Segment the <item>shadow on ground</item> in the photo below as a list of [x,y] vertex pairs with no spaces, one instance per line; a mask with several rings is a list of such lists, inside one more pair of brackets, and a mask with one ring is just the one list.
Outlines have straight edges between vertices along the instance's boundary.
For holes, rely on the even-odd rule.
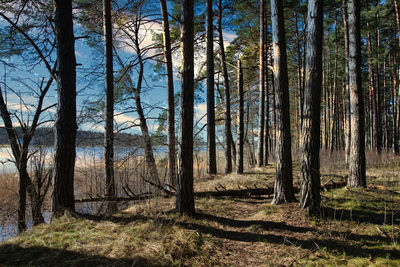
[[154,261],[144,258],[139,257],[131,259],[113,259],[97,255],[89,255],[82,253],[70,251],[63,249],[52,249],[50,248],[37,246],[24,248],[19,246],[5,244],[0,246],[0,265],[3,266],[164,266],[162,265],[154,265]]

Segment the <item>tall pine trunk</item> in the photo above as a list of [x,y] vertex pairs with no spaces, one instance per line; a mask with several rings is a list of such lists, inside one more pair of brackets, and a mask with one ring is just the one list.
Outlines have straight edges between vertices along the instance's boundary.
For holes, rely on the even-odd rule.
[[259,22],[260,26],[260,30],[259,59],[259,113],[258,138],[258,166],[260,167],[264,165],[264,134],[265,112],[265,82],[264,69],[265,55],[264,51],[265,41],[265,0],[260,0],[260,15]]
[[208,170],[209,174],[217,174],[216,159],[216,152],[215,129],[215,107],[214,84],[214,51],[213,44],[214,40],[213,35],[213,0],[206,0],[207,20],[207,60],[207,132],[208,154]]
[[75,207],[74,194],[74,176],[75,158],[76,154],[75,149],[77,125],[76,120],[76,65],[74,41],[72,10],[72,0],[55,0],[55,18],[56,40],[58,67],[57,65],[57,88],[58,94],[57,117],[55,124],[55,147],[53,184],[52,203],[52,216],[61,216],[65,210],[74,211]]
[[181,214],[193,215],[195,212],[193,186],[193,118],[194,84],[194,23],[193,19],[194,11],[194,0],[181,0],[181,10],[182,14],[181,35],[182,62],[181,66],[181,113],[180,142],[179,161],[178,182],[176,200],[176,210]]
[[[114,108],[113,63],[113,43],[111,15],[111,0],[103,0],[103,24],[105,48],[105,60],[106,64],[105,69],[106,74],[105,81],[105,113],[104,111],[105,119],[105,138],[104,142],[105,150],[104,148],[105,171],[105,192],[106,198],[110,199],[115,198],[114,164]],[[117,209],[114,201],[108,201],[106,214],[112,214]]]
[[175,154],[175,110],[174,95],[173,72],[171,42],[169,24],[168,16],[168,12],[166,0],[160,0],[160,2],[163,20],[163,27],[164,57],[166,70],[167,74],[168,96],[168,161],[168,177],[170,185],[175,187],[176,183],[176,169]]
[[219,0],[218,30],[219,42],[222,67],[224,82],[225,104],[226,105],[225,114],[225,139],[226,143],[225,150],[225,156],[226,162],[225,173],[232,173],[232,151],[233,145],[232,147],[233,142],[231,126],[231,114],[230,95],[229,78],[227,69],[225,51],[223,39],[222,22],[223,9],[222,4],[222,0]]
[[291,143],[290,123],[289,104],[288,72],[287,67],[286,42],[285,37],[284,14],[283,5],[282,1],[272,0],[271,1],[272,36],[274,55],[274,81],[276,93],[276,111],[277,121],[276,144],[276,175],[275,180],[273,204],[277,204],[294,201],[292,166]]
[[239,175],[243,173],[243,166],[244,160],[243,162],[244,142],[244,102],[243,79],[243,75],[241,62],[242,61],[238,60],[237,65],[237,84],[238,104],[239,108],[238,109],[239,113],[238,116],[237,139],[237,160],[236,171]]
[[360,28],[360,0],[348,0],[349,26],[349,80],[350,96],[351,118],[351,127],[352,131],[351,136],[351,142],[349,171],[348,186],[353,187],[362,187],[366,186],[366,173],[365,150],[364,98],[361,80],[361,51]]
[[308,3],[308,16],[306,70],[306,75],[304,111],[304,126],[302,129],[302,143],[301,183],[300,202],[301,208],[309,211],[309,213],[315,214],[319,212],[320,208],[320,170],[320,161],[319,157],[320,147],[320,115],[322,83],[322,62],[323,28],[323,0],[310,0]]

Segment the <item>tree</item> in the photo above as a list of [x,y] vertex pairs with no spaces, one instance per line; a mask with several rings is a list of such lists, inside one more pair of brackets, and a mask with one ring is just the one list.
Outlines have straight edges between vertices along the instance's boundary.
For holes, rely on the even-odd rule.
[[237,84],[238,104],[239,108],[238,109],[239,113],[238,116],[237,139],[237,160],[236,171],[239,175],[243,173],[243,159],[244,137],[244,103],[243,80],[243,72],[241,62],[239,59],[237,62]]
[[232,146],[233,142],[231,126],[231,112],[229,79],[226,62],[225,50],[223,37],[222,22],[223,11],[222,0],[219,0],[218,11],[219,11],[218,16],[218,32],[220,52],[222,66],[223,78],[224,82],[225,104],[225,147],[225,156],[226,162],[225,173],[232,173]]
[[[125,64],[120,56],[117,54],[116,58],[121,67],[120,75],[121,75],[119,86],[127,88],[125,88],[128,93],[133,95],[134,100],[140,124],[139,124],[143,138],[146,163],[150,179],[143,178],[146,182],[159,190],[161,186],[156,163],[153,151],[153,146],[152,141],[148,127],[147,120],[141,99],[142,89],[144,81],[145,61],[149,59],[145,56],[151,47],[142,45],[143,39],[140,32],[141,32],[147,22],[148,17],[146,15],[146,2],[141,2],[139,5],[135,6],[133,15],[130,13],[132,9],[128,6],[126,11],[121,16],[120,30],[127,39],[123,44],[130,46],[135,52],[134,59],[128,58],[129,63]],[[137,75],[137,82],[135,86],[130,74],[132,69],[136,66],[138,66]]]
[[181,121],[180,136],[179,134],[180,141],[178,181],[176,200],[176,210],[181,214],[194,215],[195,211],[194,203],[193,180],[193,108],[194,86],[194,24],[193,20],[194,10],[193,8],[194,4],[194,0],[181,0],[182,23],[181,24],[181,45],[182,53],[181,76]]
[[259,103],[259,114],[258,137],[258,166],[260,167],[264,165],[264,138],[265,106],[265,73],[264,69],[265,61],[265,33],[266,29],[265,20],[265,0],[260,0],[260,28],[259,61],[259,90],[260,94]]
[[[104,143],[105,147],[104,151],[105,169],[105,190],[106,188],[105,196],[110,199],[115,197],[114,165],[114,123],[113,125],[114,117],[114,90],[113,67],[113,43],[111,13],[111,0],[103,0],[103,21],[105,49],[105,59],[106,65],[105,69],[106,73],[105,86],[106,95],[105,108],[105,138]],[[115,202],[110,201],[107,205],[107,213],[110,214],[116,210]]]
[[208,154],[208,168],[209,174],[217,174],[216,159],[216,152],[215,129],[215,112],[214,79],[214,53],[213,44],[214,40],[213,35],[213,0],[206,0],[207,20],[207,35],[206,39],[207,45],[207,132]]
[[348,185],[351,187],[362,187],[366,186],[366,170],[365,153],[364,104],[363,91],[361,81],[361,51],[360,28],[360,0],[348,0],[347,6],[349,19],[349,78],[350,100],[351,126],[351,139],[350,148],[349,171]]
[[345,44],[345,100],[345,109],[347,110],[345,120],[345,159],[347,164],[349,161],[350,153],[351,131],[350,105],[350,101],[349,80],[348,72],[349,54],[349,34],[348,25],[347,4],[347,0],[342,0],[343,17]]
[[319,173],[320,163],[319,155],[320,147],[320,115],[322,83],[322,56],[323,34],[323,0],[310,0],[308,3],[308,17],[306,61],[306,78],[304,92],[305,99],[303,115],[304,113],[302,132],[301,139],[302,137],[301,147],[302,145],[301,178],[300,207],[306,210],[310,213],[314,214],[318,212],[320,208],[320,171]]
[[53,179],[52,208],[52,216],[61,216],[65,210],[75,211],[74,190],[75,148],[77,126],[76,119],[76,67],[75,52],[72,11],[72,0],[55,0],[55,22],[58,66],[57,64],[57,87],[58,94],[57,117],[55,124],[55,154],[54,163],[55,165]]
[[274,191],[274,197],[271,204],[277,204],[294,201],[292,169],[291,144],[290,124],[289,103],[289,95],[288,80],[287,61],[283,4],[282,1],[271,0],[272,39],[273,44],[274,64],[273,68],[275,91],[277,124],[275,156],[276,158],[276,171]]
[[168,169],[169,183],[174,187],[176,183],[175,158],[175,111],[174,94],[173,75],[173,68],[172,59],[171,42],[169,24],[168,16],[168,12],[166,0],[160,0],[163,22],[163,32],[164,54],[165,65],[167,73],[168,95],[167,99],[168,103]]
[[[8,15],[14,14],[15,21],[12,20],[1,11],[0,15],[11,27],[0,34],[7,38],[2,38],[2,49],[1,57],[11,58],[16,57],[23,60],[28,60],[45,69],[50,73],[47,82],[44,77],[40,79],[39,83],[35,83],[28,77],[32,66],[26,66],[26,72],[23,77],[13,78],[21,81],[20,87],[29,90],[28,94],[35,99],[36,103],[31,103],[25,98],[27,92],[21,92],[15,88],[9,88],[5,79],[4,86],[4,94],[0,87],[0,114],[3,120],[11,150],[14,163],[18,172],[19,179],[17,221],[18,233],[26,229],[25,215],[26,211],[26,192],[29,198],[33,226],[44,222],[42,211],[42,205],[51,183],[51,164],[47,164],[49,170],[44,171],[42,167],[44,166],[43,160],[36,160],[43,155],[43,150],[39,148],[42,142],[35,140],[35,147],[31,146],[38,129],[41,125],[50,120],[43,120],[42,115],[54,105],[44,105],[45,99],[55,79],[55,64],[51,68],[51,53],[47,55],[46,51],[51,51],[55,48],[54,33],[49,18],[43,15],[48,13],[48,6],[42,3],[38,6],[33,3],[26,3],[22,6],[14,3],[6,3],[0,8],[7,11]],[[15,104],[7,100],[17,96],[19,100],[18,111],[13,108]],[[4,66],[16,67],[11,61]],[[36,14],[30,17],[26,14]],[[16,121],[20,126],[14,126]],[[6,91],[13,92],[12,96]]]

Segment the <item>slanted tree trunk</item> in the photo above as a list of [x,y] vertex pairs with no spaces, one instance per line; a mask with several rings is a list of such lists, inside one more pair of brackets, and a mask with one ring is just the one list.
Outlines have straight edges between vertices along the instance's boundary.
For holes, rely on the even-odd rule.
[[225,141],[226,139],[225,154],[226,163],[225,172],[226,174],[232,172],[232,142],[233,142],[231,126],[230,95],[229,78],[226,63],[225,49],[224,47],[222,25],[222,17],[223,13],[222,0],[219,0],[218,28],[219,43],[222,67],[224,82],[225,103],[226,107],[225,112]]
[[[106,64],[105,69],[106,74],[105,81],[105,109],[104,113],[105,119],[104,159],[105,163],[105,194],[106,198],[111,199],[115,197],[114,165],[114,96],[113,63],[112,25],[111,18],[111,0],[103,0],[103,24],[105,48],[105,60]],[[114,201],[108,201],[106,213],[111,214],[116,211],[116,206]]]
[[53,179],[52,208],[52,216],[62,216],[65,210],[74,211],[75,207],[74,194],[74,186],[75,148],[77,126],[76,119],[76,67],[73,26],[72,9],[72,0],[55,0],[55,22],[58,66],[57,67],[57,85],[58,95],[57,118],[55,124],[55,150],[54,163],[55,165]]
[[283,5],[282,1],[271,0],[272,37],[273,41],[274,57],[274,80],[276,92],[277,135],[276,138],[276,172],[274,192],[274,197],[271,204],[279,204],[293,201],[294,199],[292,168],[291,143],[290,123],[289,104],[288,74],[287,69],[286,42],[285,37],[284,14]]
[[349,80],[351,116],[351,143],[349,171],[348,186],[353,187],[362,187],[366,186],[366,169],[365,154],[364,105],[364,101],[361,80],[361,52],[360,29],[360,0],[348,0],[349,26]]
[[264,51],[265,43],[265,0],[260,0],[260,16],[259,20],[260,26],[260,33],[259,56],[259,113],[258,137],[258,166],[260,167],[264,165],[264,133],[265,111],[265,77],[264,75],[265,55]]
[[320,145],[320,112],[322,84],[322,62],[323,28],[323,0],[309,0],[308,5],[308,22],[307,37],[306,76],[304,116],[304,126],[302,129],[302,152],[301,175],[300,207],[312,214],[317,214],[320,209],[320,192],[321,188],[320,179],[320,161],[319,157]]
[[174,95],[173,72],[172,55],[169,23],[168,16],[168,12],[166,0],[160,0],[162,14],[163,20],[163,27],[164,57],[166,70],[167,74],[168,92],[168,157],[168,177],[170,185],[174,187],[176,186],[176,172],[175,168],[176,163],[175,158],[175,110]]
[[[20,158],[21,154],[20,148],[18,145],[18,139],[11,120],[10,114],[7,109],[7,106],[4,100],[1,88],[0,86],[0,114],[3,120],[5,128],[9,141],[13,156],[14,156],[16,166],[19,171],[21,168]],[[19,172],[19,177],[18,197],[17,224],[18,234],[26,230],[25,216],[26,212],[26,180],[23,173]]]
[[193,20],[194,10],[194,0],[181,0],[181,10],[182,14],[181,35],[182,62],[181,75],[181,117],[180,138],[178,182],[176,200],[176,210],[181,214],[194,215],[195,211],[194,203],[193,180],[193,115],[194,81],[194,24]]
[[216,157],[216,152],[215,129],[215,107],[214,84],[214,55],[213,40],[214,42],[213,33],[213,0],[207,0],[206,4],[207,16],[207,68],[207,133],[208,155],[208,170],[209,174],[217,174]]
[[237,139],[237,160],[236,171],[239,175],[243,173],[243,165],[244,137],[244,103],[243,80],[243,75],[241,62],[239,59],[237,62],[237,81],[238,107],[239,105],[238,112],[239,112],[238,116]]
[[[132,80],[129,75],[128,81],[130,85],[133,90],[137,113],[139,117],[140,125],[141,132],[143,137],[145,158],[148,170],[149,180],[157,186],[154,187],[158,190],[160,185],[161,185],[157,169],[155,158],[153,152],[153,147],[151,137],[148,129],[147,122],[142,105],[141,98],[141,94],[144,72],[144,65],[142,51],[140,45],[140,38],[139,34],[141,23],[140,19],[138,16],[135,21],[134,28],[134,36],[133,41],[135,50],[137,54],[137,60],[139,64],[139,71],[137,81],[137,85],[135,89]],[[122,61],[118,56],[118,59],[122,67],[123,65]]]

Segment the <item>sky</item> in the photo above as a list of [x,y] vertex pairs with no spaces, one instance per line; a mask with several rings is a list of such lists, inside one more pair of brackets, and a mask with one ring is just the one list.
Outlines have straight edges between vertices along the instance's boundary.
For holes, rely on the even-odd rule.
[[[30,90],[28,87],[38,88],[37,84],[43,78],[47,79],[49,75],[42,63],[34,67],[21,60],[18,56],[14,56],[0,63],[0,83],[2,90],[7,92],[7,98],[9,109],[18,111],[22,119],[27,120],[32,117],[31,112],[34,108],[37,102],[36,98],[26,93]],[[81,110],[87,102],[95,102],[103,97],[104,93],[104,80],[100,71],[94,79],[91,77],[87,78],[86,70],[92,66],[98,65],[102,59],[98,52],[97,55],[93,48],[89,47],[85,39],[77,39],[75,43],[75,50],[76,59],[78,64],[77,69],[77,100],[78,110]],[[158,123],[155,119],[167,106],[167,92],[165,76],[154,72],[154,62],[148,60],[145,65],[145,78],[147,82],[144,86],[143,93],[141,97],[147,116],[153,119],[148,120],[148,124],[150,131],[154,132],[158,127]],[[136,112],[131,112],[124,106],[123,111],[116,105],[115,118],[116,127],[125,126],[127,122],[138,122]],[[146,47],[153,43],[153,35],[149,32],[162,33],[161,25],[157,23],[148,23],[141,29],[142,39],[141,47]],[[180,50],[173,54],[175,94],[180,90],[179,74],[180,60]],[[201,102],[196,104],[195,109],[195,120],[199,120],[202,118],[200,125],[206,122],[206,104]],[[79,125],[80,129],[87,130],[104,131],[103,124],[100,117],[95,123],[86,123]],[[53,105],[57,102],[56,85],[53,81],[53,86],[45,100],[44,107]],[[53,107],[46,112],[42,118],[44,121],[48,121],[44,125],[52,127],[57,107]],[[204,50],[202,49],[195,55],[196,59],[195,76],[199,73],[199,66],[202,66],[205,60]],[[135,51],[126,46],[120,48],[119,52],[123,58],[135,57]],[[224,42],[227,47],[235,36],[233,33],[226,31],[224,34]],[[81,25],[75,25],[75,36],[79,36],[81,29]],[[12,88],[16,91],[24,92],[23,97],[21,98],[12,93]],[[140,133],[139,127],[124,131],[131,133]],[[7,62],[18,65],[18,69],[13,69],[6,66]],[[0,18],[0,28],[8,24],[4,19]],[[148,56],[157,52],[154,50],[150,50]],[[206,99],[205,93],[200,93],[201,98]],[[119,67],[115,64],[114,71],[117,71]],[[27,105],[21,109],[21,103]],[[0,120],[0,126],[4,126],[2,120]],[[132,105],[134,100],[129,100]],[[7,88],[3,85],[7,83]],[[159,108],[151,108],[155,106]]]

